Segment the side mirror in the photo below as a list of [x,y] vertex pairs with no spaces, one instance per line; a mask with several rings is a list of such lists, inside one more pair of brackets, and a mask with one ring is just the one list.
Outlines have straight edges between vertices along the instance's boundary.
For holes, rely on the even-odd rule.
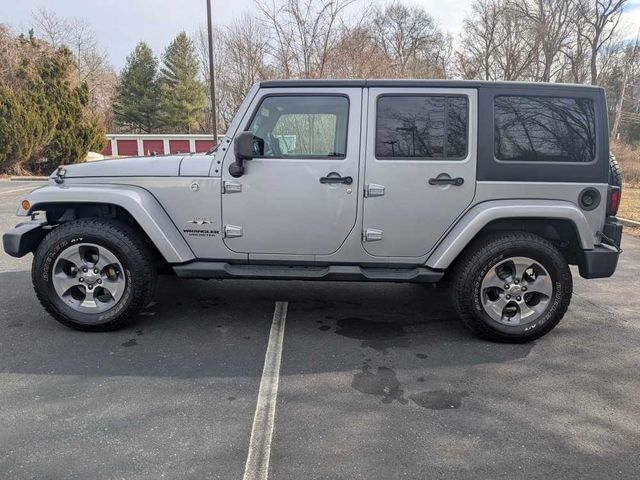
[[253,159],[254,153],[254,136],[252,132],[246,131],[237,135],[234,141],[235,162],[229,166],[229,173],[234,177],[241,177],[244,173],[244,161]]

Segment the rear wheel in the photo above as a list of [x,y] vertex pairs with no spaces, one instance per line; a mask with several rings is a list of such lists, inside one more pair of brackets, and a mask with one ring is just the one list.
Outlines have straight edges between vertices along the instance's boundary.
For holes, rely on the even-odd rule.
[[538,338],[552,330],[562,318],[569,305],[572,292],[572,276],[566,261],[560,252],[551,243],[540,237],[526,232],[505,232],[480,239],[465,252],[458,262],[452,278],[455,308],[463,322],[476,334],[488,340],[515,343],[527,342]]
[[35,291],[41,303],[52,316],[68,327],[88,331],[107,331],[122,327],[152,299],[156,278],[156,271],[152,255],[138,234],[130,227],[122,223],[108,219],[95,218],[78,220],[63,224],[47,235],[34,254],[32,277]]

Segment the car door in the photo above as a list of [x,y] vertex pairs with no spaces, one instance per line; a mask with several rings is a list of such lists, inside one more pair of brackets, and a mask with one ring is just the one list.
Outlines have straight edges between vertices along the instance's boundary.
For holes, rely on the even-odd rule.
[[223,169],[223,226],[226,245],[233,251],[254,254],[320,255],[333,253],[339,248],[355,225],[356,219],[362,88],[340,89],[328,88],[280,89],[272,88],[259,91],[239,129],[253,132],[255,158],[244,162],[244,173],[236,178],[229,173],[229,166],[234,160],[233,145],[225,158]]
[[375,256],[419,257],[428,253],[446,231],[471,202],[475,193],[477,93],[475,89],[433,88],[372,88],[369,92],[364,211],[363,216],[363,245],[366,251]]

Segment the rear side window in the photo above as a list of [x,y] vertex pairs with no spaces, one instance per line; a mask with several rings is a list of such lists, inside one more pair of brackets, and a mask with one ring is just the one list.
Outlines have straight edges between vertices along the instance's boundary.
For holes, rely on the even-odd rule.
[[495,155],[498,160],[509,161],[574,162],[590,162],[594,160],[596,151],[596,134],[594,104],[593,100],[582,98],[565,98],[541,96],[498,96],[494,100],[495,142]]
[[376,130],[376,143],[375,147],[376,157],[380,159],[463,159],[466,155],[467,149],[468,109],[466,96],[422,96],[381,96],[377,103]]
[[344,157],[346,153],[348,114],[349,105],[347,97],[337,96],[270,96],[263,100],[249,127],[254,136],[254,149],[257,156],[271,158],[313,158]]

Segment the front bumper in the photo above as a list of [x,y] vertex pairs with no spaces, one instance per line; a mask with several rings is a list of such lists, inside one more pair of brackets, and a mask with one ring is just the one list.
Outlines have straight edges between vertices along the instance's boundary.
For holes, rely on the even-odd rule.
[[4,250],[8,255],[19,258],[35,250],[49,230],[47,227],[47,221],[34,221],[22,223],[17,226],[3,235],[3,244]]

